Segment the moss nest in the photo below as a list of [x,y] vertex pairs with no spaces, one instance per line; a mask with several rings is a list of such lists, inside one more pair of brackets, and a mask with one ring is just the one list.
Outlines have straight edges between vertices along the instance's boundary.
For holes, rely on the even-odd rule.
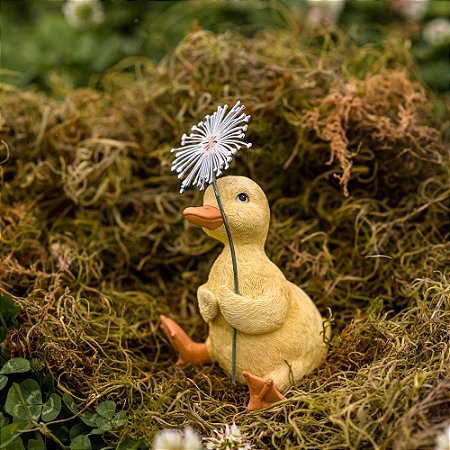
[[[5,342],[9,355],[40,358],[54,375],[59,389],[74,396],[81,406],[93,400],[112,399],[128,411],[128,425],[109,436],[113,444],[125,436],[150,442],[158,429],[190,424],[203,436],[234,420],[257,449],[412,449],[433,447],[435,436],[448,424],[450,403],[449,196],[447,150],[427,93],[418,82],[406,48],[388,39],[381,44],[360,46],[339,32],[301,36],[288,32],[263,32],[251,38],[229,33],[218,35],[199,30],[189,35],[158,65],[140,58],[125,60],[103,76],[100,89],[78,89],[59,101],[44,93],[1,86],[1,121],[0,292],[15,298],[22,308],[20,327]],[[206,279],[210,265],[220,250],[218,244],[184,221],[180,212],[185,206],[199,204],[202,195],[192,189],[181,197],[177,177],[170,172],[171,148],[179,143],[180,136],[220,104],[231,104],[241,98],[252,118],[247,136],[254,148],[240,152],[228,173],[250,176],[266,190],[273,214],[266,252],[291,281],[301,286],[334,324],[328,360],[314,373],[290,388],[281,404],[261,412],[245,414],[246,388],[233,386],[222,370],[214,365],[181,368],[174,366],[175,355],[159,328],[159,314],[172,315],[197,341],[206,338],[207,329],[197,310],[196,289]]]

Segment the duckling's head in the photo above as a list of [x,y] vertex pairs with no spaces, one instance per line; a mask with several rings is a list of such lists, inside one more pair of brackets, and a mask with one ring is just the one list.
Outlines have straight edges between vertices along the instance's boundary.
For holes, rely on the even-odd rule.
[[[217,180],[218,189],[223,206],[230,228],[233,240],[236,245],[249,244],[264,245],[269,227],[270,213],[268,202],[264,193],[260,186],[250,179],[242,176],[227,176]],[[187,208],[183,213],[188,220],[197,225],[202,227],[206,234],[226,244],[228,240],[225,228],[212,185],[210,185],[205,192],[202,207]]]

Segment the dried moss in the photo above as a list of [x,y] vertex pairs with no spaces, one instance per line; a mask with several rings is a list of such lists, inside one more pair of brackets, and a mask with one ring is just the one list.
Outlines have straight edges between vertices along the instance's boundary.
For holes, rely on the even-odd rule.
[[[158,67],[144,59],[129,59],[103,76],[103,91],[76,90],[60,102],[31,91],[21,91],[4,84],[1,94],[2,173],[0,291],[15,297],[22,306],[21,329],[6,342],[11,356],[22,352],[43,359],[56,377],[59,389],[72,393],[83,404],[96,398],[111,398],[129,410],[129,424],[112,441],[126,435],[149,441],[160,427],[190,424],[204,435],[235,419],[257,448],[378,449],[428,448],[449,418],[449,331],[448,156],[424,89],[415,81],[407,50],[388,40],[383,47],[358,47],[341,34],[306,36],[266,31],[252,39],[200,31],[189,35]],[[218,104],[231,102],[242,98],[253,118],[248,136],[255,148],[239,156],[231,172],[252,177],[264,187],[272,207],[272,222],[267,251],[291,281],[303,286],[325,314],[330,307],[336,327],[327,362],[314,374],[290,389],[280,406],[245,416],[246,388],[235,388],[217,366],[174,368],[174,355],[158,327],[159,313],[171,314],[197,339],[204,339],[207,330],[196,309],[196,287],[204,281],[218,249],[215,243],[183,221],[180,212],[185,205],[200,203],[200,193],[178,194],[178,180],[170,172],[170,150],[181,134]]]

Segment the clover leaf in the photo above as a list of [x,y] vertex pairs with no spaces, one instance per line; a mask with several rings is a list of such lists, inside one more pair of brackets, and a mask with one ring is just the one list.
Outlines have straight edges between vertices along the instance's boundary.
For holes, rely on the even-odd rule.
[[28,442],[28,450],[46,450],[46,448],[44,443],[42,440],[34,439],[29,439]]
[[92,448],[91,445],[90,438],[84,435],[80,435],[75,437],[75,438],[71,440],[70,449],[73,450],[89,450]]
[[43,404],[42,409],[41,417],[44,422],[48,422],[54,420],[59,414],[61,410],[61,398],[57,394],[53,393],[47,401]]
[[2,390],[6,385],[8,381],[8,377],[7,377],[4,375],[0,375],[0,390]]
[[73,414],[75,415],[79,413],[79,411],[75,404],[75,402],[73,398],[69,395],[66,393],[64,393],[63,396],[63,401],[65,405],[69,410]]
[[91,427],[96,427],[96,420],[98,417],[98,415],[94,413],[88,412],[90,411],[86,411],[80,415],[81,420],[87,425]]
[[7,413],[20,420],[27,421],[30,419],[39,420],[42,408],[42,396],[39,384],[34,380],[28,379],[19,384],[14,383],[9,390],[7,396],[4,408]]
[[17,358],[12,358],[6,362],[0,370],[0,374],[9,374],[22,373],[30,371],[30,363],[27,359],[23,358]]
[[92,434],[100,434],[106,431],[117,428],[124,425],[126,422],[126,411],[120,411],[115,415],[116,407],[115,401],[106,400],[97,406],[96,409],[98,416],[95,420],[95,424],[99,428],[92,431]]
[[23,442],[19,434],[24,427],[24,423],[17,422],[5,426],[0,429],[0,449],[5,450],[23,450],[24,448]]
[[108,400],[106,400],[101,403],[95,408],[98,414],[102,417],[109,420],[113,418],[116,409],[116,405],[114,401]]
[[0,342],[4,340],[9,329],[17,328],[18,322],[16,318],[20,311],[20,307],[9,297],[4,295],[0,295]]

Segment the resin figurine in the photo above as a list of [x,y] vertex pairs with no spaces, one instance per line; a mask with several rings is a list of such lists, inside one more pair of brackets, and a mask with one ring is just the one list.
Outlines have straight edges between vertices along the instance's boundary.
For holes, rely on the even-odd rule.
[[[205,343],[193,342],[176,322],[165,316],[161,316],[161,327],[179,356],[177,363],[182,364],[215,361],[228,373],[232,373],[232,329],[237,330],[236,373],[238,382],[247,383],[250,391],[250,399],[247,410],[259,409],[283,399],[281,392],[291,384],[318,367],[325,358],[327,352],[325,343],[323,320],[314,303],[302,289],[287,280],[278,267],[270,261],[265,252],[264,247],[269,227],[270,211],[265,194],[256,183],[246,177],[228,176],[217,180],[220,195],[233,239],[239,274],[239,295],[233,291],[234,275],[230,259],[230,245],[220,209],[212,185],[207,188],[204,195],[203,206],[187,208],[183,214],[190,222],[201,227],[208,235],[224,244],[224,249],[212,266],[207,282],[198,288],[198,300],[200,313],[209,326],[209,335]],[[328,340],[330,331],[329,327],[325,329]]]

